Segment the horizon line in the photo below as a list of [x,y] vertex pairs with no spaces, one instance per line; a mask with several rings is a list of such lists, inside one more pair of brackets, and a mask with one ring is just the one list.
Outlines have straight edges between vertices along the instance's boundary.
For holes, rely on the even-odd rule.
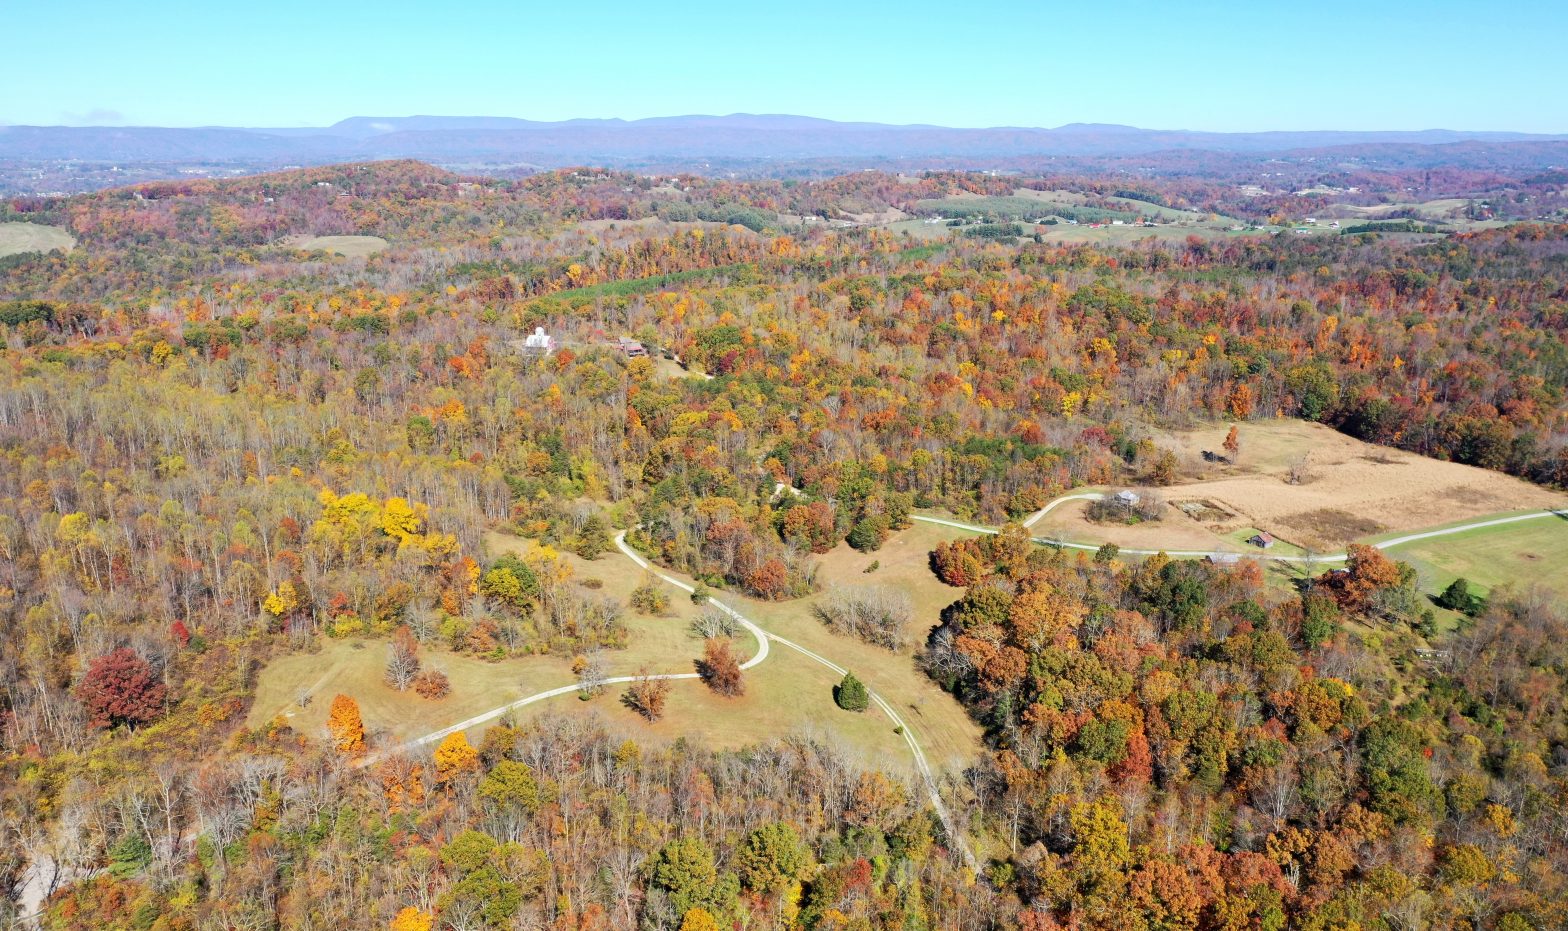
[[[1510,129],[1459,129],[1437,126],[1414,129],[1393,128],[1357,129],[1335,128],[1243,129],[1229,130],[1151,127],[1104,121],[1072,121],[1052,126],[1010,124],[963,126],[924,122],[890,123],[867,119],[836,119],[797,113],[759,113],[738,111],[726,114],[708,113],[681,113],[640,117],[607,117],[581,116],[552,120],[493,114],[444,114],[416,113],[403,116],[383,116],[350,115],[327,125],[283,125],[257,126],[211,123],[179,124],[140,123],[22,123],[0,119],[0,130],[10,129],[229,130],[260,133],[278,130],[295,132],[315,130],[328,131],[351,121],[439,119],[444,120],[506,120],[533,124],[539,127],[566,127],[575,123],[593,123],[631,125],[653,122],[704,119],[720,120],[749,118],[805,120],[841,126],[867,126],[880,128],[917,130],[1058,132],[1075,128],[1121,130],[1156,133],[1233,136],[1242,135],[1369,133],[1393,133],[1414,135],[1430,133],[1495,134],[1568,139],[1568,131],[1550,132]],[[419,130],[390,129],[382,135],[394,132]]]

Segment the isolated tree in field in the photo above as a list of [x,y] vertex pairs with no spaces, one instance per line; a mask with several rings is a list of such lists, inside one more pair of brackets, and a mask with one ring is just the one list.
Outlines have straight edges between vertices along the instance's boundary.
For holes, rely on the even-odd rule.
[[655,577],[649,574],[639,586],[633,590],[629,599],[631,606],[641,614],[653,616],[663,615],[670,607],[670,598],[668,593]]
[[739,663],[733,652],[732,641],[725,636],[706,639],[704,646],[704,655],[695,665],[704,682],[714,691],[725,696],[734,697],[744,694],[744,684]]
[[1152,464],[1149,478],[1150,484],[1158,486],[1169,486],[1175,482],[1177,467],[1177,461],[1174,453],[1169,450],[1159,450]]
[[847,672],[834,691],[834,699],[840,708],[848,711],[863,712],[869,707],[869,694],[863,683],[851,672]]
[[418,644],[409,628],[401,625],[396,632],[389,647],[389,656],[385,672],[385,680],[388,685],[399,691],[407,690],[414,682],[420,670],[420,661],[418,657]]
[[479,764],[479,756],[462,731],[457,731],[444,738],[434,753],[434,760],[437,778],[442,782],[449,782],[463,774],[477,769]]
[[596,652],[576,657],[573,662],[572,671],[578,678],[580,692],[584,698],[594,698],[604,691],[608,670],[608,665],[602,653]]
[[426,699],[438,701],[445,698],[450,692],[450,682],[448,676],[443,672],[434,668],[421,671],[413,680],[413,686],[417,694]]
[[1238,457],[1240,446],[1238,428],[1236,425],[1232,425],[1229,430],[1225,439],[1223,445],[1228,457],[1233,461]]
[[345,753],[359,753],[365,748],[365,735],[359,707],[353,699],[343,694],[337,694],[332,701],[327,722],[327,728],[338,750]]
[[655,722],[662,716],[669,689],[668,681],[653,678],[644,671],[638,675],[623,695],[622,700],[624,704],[641,715],[650,722]]
[[147,662],[131,648],[122,647],[93,661],[75,692],[87,711],[90,724],[95,727],[126,725],[132,727],[150,722],[162,714],[167,689]]
[[900,650],[905,644],[905,629],[912,616],[912,604],[907,592],[887,586],[840,586],[813,606],[813,613],[826,624],[841,633],[850,635],[890,650]]
[[1470,616],[1478,614],[1486,602],[1470,591],[1468,581],[1461,577],[1454,580],[1434,601],[1438,606]]

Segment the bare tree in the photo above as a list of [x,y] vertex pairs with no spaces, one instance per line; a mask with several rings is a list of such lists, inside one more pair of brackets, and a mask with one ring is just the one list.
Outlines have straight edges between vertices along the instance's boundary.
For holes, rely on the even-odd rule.
[[603,692],[606,686],[608,664],[603,652],[595,651],[579,658],[574,664],[574,670],[578,677],[579,690],[584,697],[590,698],[595,697]]
[[1303,485],[1309,483],[1314,477],[1310,469],[1310,453],[1304,453],[1294,459],[1287,465],[1286,482],[1291,485]]
[[403,691],[409,688],[420,671],[420,661],[417,654],[417,643],[408,627],[400,627],[394,637],[389,647],[389,653],[384,679],[389,686],[399,691]]
[[891,650],[900,650],[908,643],[905,629],[912,616],[912,606],[908,593],[884,586],[843,586],[835,589],[825,598],[812,606],[817,617],[834,630]]

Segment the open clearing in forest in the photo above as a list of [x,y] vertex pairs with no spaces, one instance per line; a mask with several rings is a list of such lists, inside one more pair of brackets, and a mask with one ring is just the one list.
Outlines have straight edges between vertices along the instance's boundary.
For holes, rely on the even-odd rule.
[[[939,624],[941,611],[962,595],[962,590],[942,584],[930,571],[929,554],[939,542],[976,536],[955,528],[916,522],[912,527],[893,534],[879,552],[861,553],[842,544],[820,558],[819,595],[784,602],[764,602],[729,593],[724,600],[766,629],[848,668],[896,709],[918,739],[934,771],[956,775],[982,748],[982,732],[956,700],[916,667],[915,656],[932,628]],[[908,594],[914,611],[907,629],[908,645],[897,653],[831,631],[812,613],[812,604],[839,585],[882,585]],[[901,743],[882,760],[907,763],[909,755]],[[764,670],[782,650],[775,648],[768,661],[755,671]],[[816,696],[804,692],[801,700],[818,701]],[[880,567],[872,573],[864,572],[874,562]],[[823,699],[831,703],[831,693],[825,693]]]
[[[980,748],[980,731],[958,704],[915,667],[913,654],[940,613],[960,592],[938,582],[928,569],[928,552],[940,541],[970,535],[958,530],[921,524],[893,536],[879,554],[861,554],[844,546],[822,557],[823,595],[835,584],[882,584],[908,592],[914,605],[909,648],[897,654],[828,631],[810,612],[816,596],[789,602],[760,602],[727,591],[716,595],[764,627],[852,670],[893,705],[913,730],[937,772],[957,773]],[[282,656],[262,670],[248,724],[257,728],[281,713],[299,733],[321,740],[332,695],[345,693],[358,700],[367,729],[384,744],[414,738],[531,694],[574,682],[569,656],[532,656],[489,662],[429,646],[421,652],[425,665],[443,669],[451,679],[452,695],[438,703],[390,689],[381,681],[389,643],[380,639],[326,641],[319,652]],[[672,741],[683,737],[714,748],[732,748],[802,735],[836,747],[863,764],[914,772],[908,749],[885,714],[874,707],[859,714],[839,710],[831,697],[838,675],[797,652],[775,644],[766,661],[745,672],[746,695],[736,698],[719,697],[697,680],[673,680],[664,719],[650,726],[619,702],[625,685],[613,685],[591,702],[567,695],[528,705],[512,713],[517,720],[589,706],[638,740]],[[610,674],[692,672],[702,646],[687,627],[700,610],[684,593],[667,586],[672,601],[668,617],[648,618],[627,608],[628,648],[604,652]],[[577,583],[596,578],[601,586],[583,591],[625,604],[647,573],[613,550],[592,562],[564,553]],[[484,538],[491,555],[524,546],[521,539],[493,532]],[[736,638],[737,654],[749,660],[758,645],[744,632]],[[315,699],[303,709],[294,702],[301,689],[313,689]],[[871,575],[862,571],[875,559],[882,567]]]
[[1544,518],[1477,529],[1400,545],[1389,550],[1392,557],[1410,564],[1418,570],[1422,591],[1440,592],[1456,578],[1462,577],[1469,581],[1473,592],[1484,595],[1501,586],[1512,585],[1516,591],[1525,592],[1537,585],[1560,598],[1568,598],[1568,518]]
[[47,253],[57,249],[63,252],[69,252],[76,247],[76,239],[69,232],[59,227],[23,222],[0,222],[0,257],[28,253]]
[[[1038,234],[1043,241],[1113,245],[1127,245],[1143,241],[1184,242],[1190,235],[1206,239],[1243,235],[1263,235],[1271,231],[1230,229],[1244,223],[1232,218],[1159,205],[1131,198],[1117,196],[1097,197],[1075,191],[1016,188],[1011,195],[983,196],[967,192],[916,202],[921,211],[947,218],[963,218],[984,215],[999,220],[1021,222],[1026,238]],[[886,228],[924,238],[963,234],[964,228],[915,220],[889,224]],[[1031,223],[1054,217],[1063,218],[1057,223]],[[1143,226],[1141,218],[1153,219],[1158,225]]]
[[[1083,505],[1059,507],[1033,527],[1034,533],[1083,542],[1110,540],[1124,547],[1259,552],[1231,535],[1250,527],[1268,531],[1281,540],[1318,553],[1342,550],[1349,543],[1380,534],[1429,528],[1437,522],[1456,523],[1497,513],[1565,507],[1568,496],[1498,473],[1365,443],[1318,424],[1288,419],[1240,423],[1241,451],[1235,463],[1205,462],[1203,451],[1220,451],[1229,424],[1217,423],[1194,430],[1150,432],[1152,441],[1177,453],[1180,482],[1154,491],[1168,502],[1208,502],[1232,517],[1195,519],[1172,506],[1162,520],[1114,529],[1086,521]],[[1305,460],[1308,480],[1293,486],[1286,479],[1291,464]]]
[[352,258],[364,258],[388,248],[389,242],[381,237],[353,235],[331,235],[300,238],[288,241],[287,244],[294,248],[310,251],[325,251]]

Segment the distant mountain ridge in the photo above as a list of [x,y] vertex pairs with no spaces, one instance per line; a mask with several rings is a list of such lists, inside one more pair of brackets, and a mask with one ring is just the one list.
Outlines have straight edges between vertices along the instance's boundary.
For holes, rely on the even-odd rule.
[[878,159],[1131,156],[1182,150],[1255,154],[1377,146],[1438,146],[1466,144],[1568,143],[1568,135],[1443,130],[1403,131],[1283,131],[1236,133],[1147,129],[1111,124],[1071,124],[1054,128],[1007,127],[971,128],[836,121],[783,114],[675,115],[637,120],[586,119],[546,122],[507,117],[465,116],[354,117],[320,128],[0,126],[0,159],[29,160],[310,162],[388,158],[565,164],[713,158],[750,159],[874,158]]

